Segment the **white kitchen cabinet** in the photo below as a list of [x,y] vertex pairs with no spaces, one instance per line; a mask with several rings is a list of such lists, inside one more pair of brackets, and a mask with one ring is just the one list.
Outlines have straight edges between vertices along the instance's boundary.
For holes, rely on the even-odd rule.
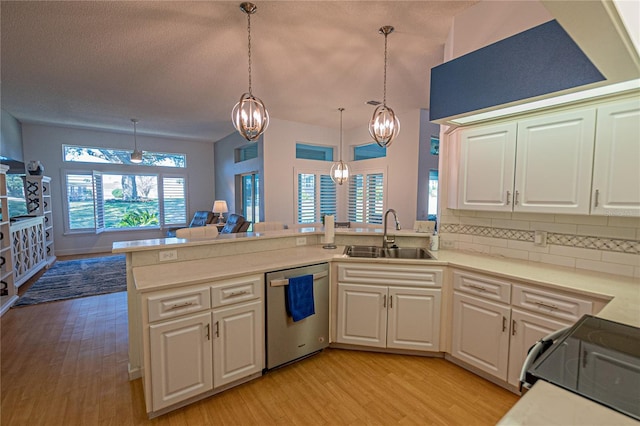
[[438,351],[440,336],[440,315],[442,270],[412,265],[405,266],[364,264],[350,264],[338,266],[338,286],[337,343],[383,348],[404,349],[424,351]]
[[508,368],[510,306],[455,291],[453,301],[452,354],[456,358],[484,371],[502,380],[506,380]]
[[264,364],[263,337],[263,305],[261,300],[213,310],[213,348],[214,370],[213,383],[216,388],[230,383],[255,373],[261,372]]
[[514,177],[516,146],[516,134],[517,124],[509,123],[465,129],[460,131],[458,191],[458,209],[502,211],[511,211]]
[[513,210],[520,212],[555,213],[589,214],[590,195],[596,111],[595,107],[560,113],[552,113],[529,119],[518,121]]
[[156,324],[150,325],[150,349],[153,409],[156,411],[205,392],[213,389],[211,330],[211,312],[205,312]]
[[640,216],[640,100],[635,98],[630,100],[621,101],[601,106],[598,110],[593,176],[591,214],[600,215]]

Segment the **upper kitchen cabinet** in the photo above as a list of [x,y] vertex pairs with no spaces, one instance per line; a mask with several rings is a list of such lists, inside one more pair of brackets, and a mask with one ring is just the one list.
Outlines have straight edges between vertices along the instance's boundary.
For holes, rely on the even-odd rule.
[[589,208],[596,111],[594,107],[590,109],[548,114],[518,122],[517,145],[513,206],[513,210],[522,212],[588,214]]
[[591,214],[600,215],[640,216],[640,100],[636,98],[606,105],[598,108],[595,154],[593,175]]
[[459,172],[458,179],[458,208],[472,210],[510,211],[513,188],[516,147],[516,122],[496,125],[465,129],[461,131],[459,136],[460,146]]

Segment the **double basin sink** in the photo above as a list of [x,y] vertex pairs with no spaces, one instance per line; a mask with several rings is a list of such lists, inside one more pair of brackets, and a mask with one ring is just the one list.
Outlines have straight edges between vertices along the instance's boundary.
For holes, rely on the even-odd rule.
[[425,248],[401,247],[394,247],[386,248],[375,246],[367,246],[351,245],[346,247],[343,253],[349,257],[364,258],[384,258],[407,259],[420,259],[425,260],[434,258]]

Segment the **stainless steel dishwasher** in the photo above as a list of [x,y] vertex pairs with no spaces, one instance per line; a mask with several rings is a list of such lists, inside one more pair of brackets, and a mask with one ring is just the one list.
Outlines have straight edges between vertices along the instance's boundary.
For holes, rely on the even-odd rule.
[[[329,267],[327,263],[271,272],[266,274],[265,284],[266,288],[266,369],[272,369],[292,362],[320,351],[329,345]],[[287,314],[285,290],[290,278],[299,277],[305,275],[313,275],[313,296],[315,308],[315,314],[296,322]]]

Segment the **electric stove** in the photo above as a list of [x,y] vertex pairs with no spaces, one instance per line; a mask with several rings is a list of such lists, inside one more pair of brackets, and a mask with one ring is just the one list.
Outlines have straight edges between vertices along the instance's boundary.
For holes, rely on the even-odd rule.
[[527,372],[528,382],[533,383],[538,379],[544,380],[634,418],[640,421],[640,328],[635,327],[588,315],[585,315],[538,358]]

